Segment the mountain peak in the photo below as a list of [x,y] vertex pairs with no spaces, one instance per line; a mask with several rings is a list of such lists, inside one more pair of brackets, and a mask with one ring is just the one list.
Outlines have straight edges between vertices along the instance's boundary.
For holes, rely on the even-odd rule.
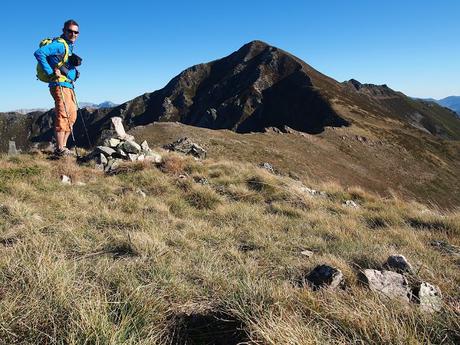
[[237,59],[241,59],[241,57],[244,61],[248,61],[265,51],[272,49],[273,47],[265,42],[258,40],[254,40],[245,44],[236,51],[229,56],[233,56]]
[[350,85],[356,89],[357,90],[362,89],[360,88],[364,85],[357,80],[355,79],[351,79],[346,82],[346,83]]
[[265,47],[263,48],[270,46],[269,44],[263,41],[259,40],[253,40],[242,46],[259,47]]

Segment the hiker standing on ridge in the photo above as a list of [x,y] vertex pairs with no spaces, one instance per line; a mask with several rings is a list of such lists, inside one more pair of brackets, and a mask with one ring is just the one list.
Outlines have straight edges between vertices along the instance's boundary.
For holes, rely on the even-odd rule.
[[80,65],[81,59],[73,53],[73,46],[79,34],[79,25],[73,20],[69,20],[64,23],[62,36],[52,39],[45,39],[40,43],[40,47],[34,54],[38,62],[37,69],[37,75],[38,79],[49,83],[50,92],[55,102],[55,116],[54,123],[57,146],[55,152],[56,156],[63,156],[72,155],[71,151],[66,147],[69,136],[77,117],[77,103],[73,85],[79,76],[76,66]]

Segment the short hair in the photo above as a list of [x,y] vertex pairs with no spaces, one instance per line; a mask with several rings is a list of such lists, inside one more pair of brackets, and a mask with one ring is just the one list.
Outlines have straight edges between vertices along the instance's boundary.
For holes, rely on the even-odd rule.
[[68,19],[70,20],[67,20],[64,24],[63,28],[66,29],[70,26],[73,25],[79,26],[78,23],[74,20],[72,19]]

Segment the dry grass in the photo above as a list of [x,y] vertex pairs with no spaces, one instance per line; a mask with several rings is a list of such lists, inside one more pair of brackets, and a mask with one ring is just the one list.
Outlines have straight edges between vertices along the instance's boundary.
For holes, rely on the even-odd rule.
[[[446,213],[414,202],[408,203],[395,197],[383,199],[358,187],[345,189],[335,183],[316,187],[303,180],[304,185],[327,192],[326,196],[311,196],[295,187],[299,182],[286,177],[276,176],[249,164],[225,161],[197,161],[172,154],[159,169],[152,166],[127,167],[117,175],[105,176],[88,167],[81,167],[69,160],[50,162],[39,156],[24,155],[14,158],[0,157],[0,338],[2,344],[166,344],[311,344],[346,343],[419,344],[456,343],[460,338],[459,255],[454,251],[460,244],[460,213]],[[404,254],[415,268],[419,277],[442,288],[445,304],[441,313],[425,316],[415,304],[403,305],[374,294],[358,283],[357,274],[361,268],[381,268],[389,254]],[[345,289],[337,291],[313,291],[294,283],[318,264],[326,263],[340,268],[345,276]],[[61,174],[71,175],[74,185],[64,185],[58,180]],[[448,243],[452,251],[444,251],[432,245],[433,241]],[[342,204],[349,198],[361,205],[353,209]],[[315,252],[310,259],[299,254],[305,248]]]

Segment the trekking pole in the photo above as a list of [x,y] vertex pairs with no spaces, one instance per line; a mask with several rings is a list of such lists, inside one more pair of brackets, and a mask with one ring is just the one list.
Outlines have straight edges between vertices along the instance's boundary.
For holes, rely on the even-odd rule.
[[66,102],[65,104],[64,94],[62,88],[62,87],[60,84],[58,85],[60,90],[63,103],[65,112],[67,117],[66,117],[70,130],[72,138],[72,139],[75,145],[75,152],[78,160],[80,157],[77,150],[77,145],[73,131],[72,127],[70,124],[69,115],[67,109]]
[[[87,129],[85,121],[82,113],[80,111],[80,117],[82,121],[86,136],[89,146],[90,147],[92,147],[92,145]],[[76,96],[75,89],[74,87],[73,89],[72,89],[75,100],[77,107],[77,115],[80,110],[80,107]]]

